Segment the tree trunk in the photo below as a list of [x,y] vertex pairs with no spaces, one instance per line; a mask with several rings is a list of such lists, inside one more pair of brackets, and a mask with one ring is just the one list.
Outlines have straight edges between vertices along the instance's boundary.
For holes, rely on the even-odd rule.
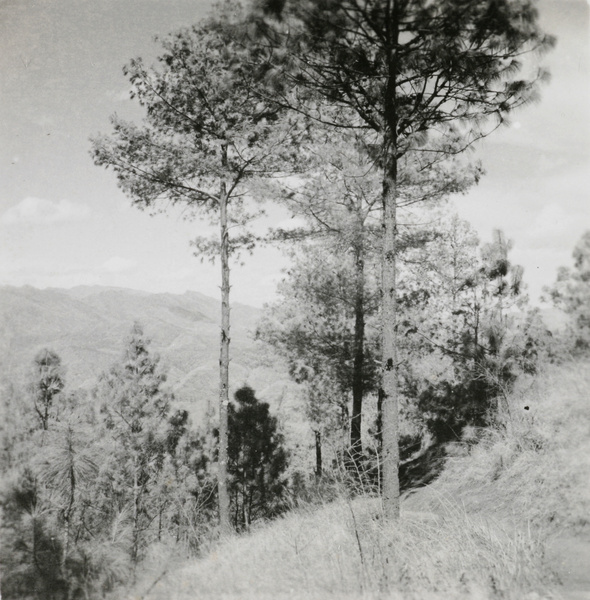
[[[220,210],[221,258],[222,281],[221,292],[221,325],[220,358],[219,419],[219,453],[218,476],[218,497],[220,528],[222,535],[231,533],[230,502],[227,481],[228,443],[228,416],[229,394],[229,356],[230,334],[230,313],[229,296],[230,292],[229,273],[229,242],[227,209],[228,199],[226,184],[222,182],[220,192]],[[223,147],[224,161],[226,161],[226,148]]]
[[244,524],[246,531],[249,531],[252,520],[253,505],[254,495],[254,486],[249,487],[247,510],[246,508]]
[[396,285],[396,239],[397,233],[396,210],[396,185],[394,168],[392,172],[386,174],[384,181],[383,204],[382,305],[382,369],[381,392],[382,414],[382,450],[383,476],[382,499],[384,511],[387,517],[395,519],[399,518],[399,480],[398,469],[399,465],[398,418],[397,351],[396,313],[397,307],[396,296],[397,292]]
[[364,309],[364,284],[365,280],[363,246],[362,239],[357,242],[355,249],[355,301],[354,308],[355,314],[354,337],[354,353],[352,395],[353,396],[350,438],[351,453],[354,462],[356,465],[362,453],[362,408],[364,391],[363,386],[365,320]]
[[[395,52],[398,40],[397,14],[393,13],[391,34],[392,38],[389,46],[392,50],[388,58],[388,79],[385,97],[385,109],[386,125],[383,142],[384,160],[384,173],[382,199],[382,298],[382,375],[381,382],[382,422],[382,498],[384,514],[391,519],[398,519],[400,510],[398,405],[397,356],[397,208],[397,132],[398,122],[396,89],[397,83],[397,58]],[[393,2],[393,11],[398,12],[397,2]]]
[[134,573],[138,558],[139,534],[139,493],[138,470],[138,464],[137,455],[134,455],[134,462],[133,485],[133,535],[132,558]]
[[320,480],[322,476],[323,467],[322,466],[322,450],[321,433],[318,429],[314,432],[315,436],[315,444],[316,464],[316,468],[315,473],[316,481]]
[[65,578],[66,574],[67,558],[69,554],[70,540],[71,518],[75,501],[76,481],[73,458],[73,450],[71,438],[68,441],[68,448],[71,461],[69,468],[70,495],[68,501],[68,506],[64,510],[64,537],[61,564],[62,574]]
[[379,453],[381,454],[382,450],[382,441],[383,413],[383,389],[380,387],[378,391],[377,402],[376,432],[375,436],[377,443]]

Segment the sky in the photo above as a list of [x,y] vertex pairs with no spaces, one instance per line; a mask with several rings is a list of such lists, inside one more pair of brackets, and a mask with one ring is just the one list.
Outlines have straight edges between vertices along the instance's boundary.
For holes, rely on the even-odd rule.
[[[159,50],[152,38],[191,24],[207,13],[211,0],[0,0],[0,285],[30,285],[43,288],[100,285],[176,293],[192,290],[216,297],[219,293],[219,266],[201,262],[193,253],[189,240],[212,230],[205,222],[187,221],[179,210],[152,217],[130,206],[130,202],[117,187],[114,174],[94,165],[89,153],[91,135],[110,132],[109,116],[114,113],[138,121],[142,112],[128,98],[129,86],[121,70],[124,64],[139,55],[151,63]],[[550,83],[542,88],[542,100],[513,114],[511,125],[491,135],[475,150],[487,173],[478,186],[454,201],[459,214],[471,222],[484,242],[491,240],[493,229],[500,228],[513,243],[512,261],[525,267],[525,281],[534,302],[544,286],[553,283],[558,265],[570,265],[573,247],[584,231],[590,228],[590,8],[588,0],[539,0],[541,26],[559,38],[556,48],[541,61],[553,73]],[[276,247],[258,250],[232,271],[232,300],[257,306],[272,300],[286,260]],[[275,226],[287,217],[284,212],[275,209],[269,216]]]

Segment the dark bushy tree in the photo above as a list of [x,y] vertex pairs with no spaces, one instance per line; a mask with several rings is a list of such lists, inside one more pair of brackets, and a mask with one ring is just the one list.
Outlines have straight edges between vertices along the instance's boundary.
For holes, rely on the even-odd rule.
[[27,466],[8,478],[4,473],[0,498],[0,504],[2,511],[2,525],[0,529],[2,540],[0,547],[0,565],[2,569],[1,594],[7,598],[22,598],[40,600],[47,598],[65,598],[68,586],[60,566],[62,547],[57,532],[51,528],[46,503],[32,469]]
[[287,454],[284,448],[282,435],[278,430],[277,419],[269,413],[269,405],[256,399],[254,390],[245,385],[235,393],[235,403],[229,406],[229,439],[228,452],[229,458],[228,471],[231,477],[230,494],[234,526],[239,530],[248,528],[254,520],[276,516],[284,507],[286,484],[284,476],[287,465]]
[[41,424],[43,430],[47,430],[52,412],[55,397],[62,391],[64,387],[63,370],[61,364],[61,359],[53,350],[43,349],[36,356],[34,360],[34,375],[35,381],[31,385],[31,389],[33,396],[35,410],[40,420]]

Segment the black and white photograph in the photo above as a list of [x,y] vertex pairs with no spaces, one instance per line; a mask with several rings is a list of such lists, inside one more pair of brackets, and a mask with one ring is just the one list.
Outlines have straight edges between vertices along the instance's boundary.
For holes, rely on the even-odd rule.
[[590,600],[590,0],[0,0],[0,600]]

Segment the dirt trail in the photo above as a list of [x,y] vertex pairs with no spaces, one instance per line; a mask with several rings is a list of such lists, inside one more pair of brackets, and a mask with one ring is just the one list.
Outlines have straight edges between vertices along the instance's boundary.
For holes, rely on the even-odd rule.
[[559,590],[562,600],[590,600],[590,532],[583,535],[563,534],[550,541],[546,550],[546,564],[557,576],[562,585]]

